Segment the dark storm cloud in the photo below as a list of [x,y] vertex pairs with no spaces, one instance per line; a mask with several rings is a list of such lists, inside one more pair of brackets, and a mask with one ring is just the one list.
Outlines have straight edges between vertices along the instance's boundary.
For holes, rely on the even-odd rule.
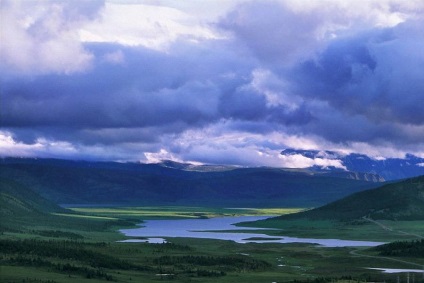
[[420,110],[422,106],[424,90],[424,68],[424,57],[421,52],[424,47],[424,36],[421,29],[423,22],[407,22],[393,28],[379,29],[352,37],[338,39],[329,45],[327,49],[314,60],[310,60],[301,64],[291,75],[294,82],[295,91],[307,98],[317,99],[326,101],[335,108],[343,111],[348,115],[363,115],[372,123],[392,122],[405,124],[422,125],[424,121],[424,112]]
[[247,90],[240,89],[229,93],[223,96],[220,102],[220,111],[224,118],[235,118],[243,120],[253,121],[262,120],[267,114],[266,100],[264,96],[261,96],[251,91]]
[[[182,43],[172,54],[168,54],[143,48],[124,48],[118,45],[97,44],[85,47],[98,57],[94,68],[84,73],[69,75],[56,74],[37,76],[30,80],[22,77],[3,79],[1,92],[2,108],[0,115],[2,126],[8,128],[32,128],[26,136],[21,129],[15,137],[23,141],[34,140],[40,136],[62,140],[78,140],[90,143],[95,140],[100,143],[141,141],[153,140],[146,132],[159,136],[170,132],[179,133],[191,128],[201,127],[223,119],[285,123],[304,123],[309,114],[305,110],[290,111],[280,105],[269,105],[265,95],[251,86],[252,71],[257,61],[237,56],[214,41],[210,46],[199,47]],[[115,52],[121,52],[123,59],[119,62],[110,62],[103,59]],[[139,129],[132,132],[128,131],[122,134],[123,129]],[[189,51],[191,56],[185,56]]]
[[[139,159],[146,151],[153,158],[166,158],[175,154],[182,160],[236,164],[279,164],[278,151],[288,143],[298,147],[345,146],[358,142],[373,146],[388,145],[400,149],[424,147],[424,114],[422,110],[424,89],[424,44],[423,23],[418,17],[400,18],[402,11],[393,6],[393,13],[364,2],[371,11],[369,16],[362,15],[362,6],[329,1],[328,8],[309,1],[303,8],[294,1],[249,2],[242,4],[210,26],[201,25],[201,29],[191,35],[178,21],[184,14],[161,10],[170,20],[164,22],[166,29],[138,26],[132,30],[129,24],[113,30],[116,18],[105,24],[113,9],[132,8],[98,1],[82,1],[75,6],[60,2],[63,9],[59,11],[46,2],[47,11],[57,12],[51,22],[45,13],[27,28],[11,24],[7,36],[13,39],[1,55],[7,64],[0,67],[0,137],[4,143],[29,152],[35,149],[26,145],[42,145],[47,156],[80,155],[89,158],[92,150],[94,158]],[[162,33],[157,38],[154,33],[133,41],[131,35],[142,36],[144,31]],[[14,46],[22,46],[25,57],[21,57]],[[18,14],[19,9],[11,10],[9,20]],[[84,38],[92,43],[77,38],[78,32],[83,32]],[[54,152],[55,142],[62,142]],[[163,39],[166,43],[154,45]],[[117,32],[124,30],[122,38]],[[383,22],[373,21],[374,16]],[[116,43],[106,43],[116,38]],[[96,24],[83,26],[87,22]]]
[[[388,141],[400,147],[422,141],[424,136],[419,130],[424,121],[424,112],[421,111],[424,91],[424,61],[422,53],[424,40],[422,30],[423,22],[418,20],[409,20],[392,27],[381,28],[367,26],[359,16],[355,24],[332,6],[319,11],[313,10],[296,11],[287,7],[287,3],[270,2],[266,3],[252,2],[239,6],[222,21],[220,27],[232,33],[239,44],[248,47],[256,57],[289,85],[288,89],[280,88],[289,97],[300,97],[294,110],[280,105],[263,108],[263,104],[256,102],[256,112],[250,109],[250,116],[246,114],[246,120],[256,121],[257,117],[266,117],[267,126],[262,128],[270,128],[292,134],[317,135],[335,143],[364,142],[378,145]],[[337,32],[336,26],[351,25],[360,27],[356,30]],[[246,131],[261,132],[251,123],[240,123]],[[409,125],[419,127],[411,131]]]
[[[124,49],[125,61],[122,65],[112,65],[101,62],[90,72],[71,76],[61,75],[41,76],[23,84],[21,78],[3,82],[1,95],[4,102],[1,115],[3,127],[60,126],[81,128],[122,127],[140,127],[165,124],[180,121],[191,125],[217,118],[216,109],[220,94],[239,82],[241,75],[229,80],[217,76],[233,70],[226,65],[222,65],[222,58],[216,58],[219,64],[211,65],[208,57],[185,60],[179,56],[173,57],[162,53],[141,49]],[[104,52],[105,46],[91,48],[100,58]]]
[[278,66],[294,62],[300,57],[307,56],[315,46],[317,42],[315,35],[319,26],[324,20],[324,16],[320,13],[308,13],[301,15],[287,8],[283,2],[272,1],[266,2],[252,1],[240,5],[224,19],[218,26],[233,33],[238,40],[244,45],[248,47],[254,54],[267,63]]
[[319,118],[315,119],[310,123],[301,128],[297,128],[296,130],[305,134],[310,133],[323,137],[328,140],[340,144],[345,144],[349,142],[363,142],[373,144],[383,144],[389,142],[401,148],[401,147],[421,143],[424,139],[424,131],[409,131],[407,126],[401,124],[388,122],[372,123],[366,116],[360,115],[347,115],[343,112],[327,106],[328,107],[321,107],[317,115]]

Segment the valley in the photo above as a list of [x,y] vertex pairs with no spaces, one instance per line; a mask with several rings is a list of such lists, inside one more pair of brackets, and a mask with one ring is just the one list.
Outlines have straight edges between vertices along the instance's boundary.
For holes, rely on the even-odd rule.
[[424,283],[424,0],[324,0],[239,0],[235,1],[111,0],[0,0],[0,283],[159,283]]
[[[47,282],[99,282],[106,281],[129,282],[133,281],[152,282],[236,282],[290,282],[296,280],[312,282],[322,277],[334,281],[352,279],[361,281],[378,280],[396,281],[397,274],[386,274],[366,267],[381,268],[401,268],[410,269],[424,263],[424,259],[419,257],[408,257],[402,263],[385,256],[379,256],[377,251],[364,247],[323,247],[308,243],[279,244],[275,243],[248,243],[240,244],[233,241],[208,239],[167,237],[167,243],[149,244],[141,242],[131,243],[117,242],[129,238],[116,231],[120,226],[116,221],[129,221],[135,219],[109,213],[107,218],[100,213],[96,219],[94,209],[85,211],[86,218],[58,216],[67,224],[78,223],[73,229],[58,227],[52,222],[49,227],[40,222],[36,227],[29,224],[22,226],[20,231],[2,233],[0,243],[2,247],[2,282],[19,282],[23,280]],[[360,232],[363,227],[363,239],[370,232],[375,239],[387,241],[386,231],[379,226],[372,223],[364,224],[359,230],[351,224],[309,222],[304,224],[320,226],[325,233],[320,236],[329,236],[341,229]],[[201,208],[168,208],[168,214],[163,213],[159,219],[182,219],[181,212],[186,211],[185,217],[192,219],[198,212],[205,213]],[[412,223],[405,221],[398,225],[404,229],[423,234],[424,221]],[[399,240],[414,239],[414,237],[394,234],[389,238]],[[209,217],[221,215],[222,209],[208,209]],[[304,229],[302,237],[311,236],[315,230]],[[236,215],[248,215],[247,211],[238,211]],[[158,219],[156,214],[144,218]],[[352,234],[345,234],[346,239],[350,238]],[[287,230],[277,230],[285,234]],[[131,229],[136,226],[126,226]],[[12,245],[13,249],[6,247]],[[313,232],[308,235],[307,231]]]
[[59,204],[87,204],[91,205],[172,206],[231,207],[271,208],[276,207],[316,207],[366,189],[378,187],[382,183],[371,181],[363,176],[367,174],[358,174],[356,179],[352,179],[351,174],[343,174],[328,172],[315,172],[307,170],[263,167],[239,167],[223,166],[219,167],[203,166],[191,167],[186,164],[165,162],[154,164],[77,161],[51,159],[5,158],[0,160],[0,177],[17,180],[45,198]]
[[[136,205],[105,205],[100,202],[60,205],[54,202],[52,196],[64,193],[61,187],[53,194],[51,190],[55,186],[48,186],[43,196],[24,183],[34,182],[25,171],[13,171],[23,178],[0,178],[1,202],[0,244],[1,248],[1,282],[105,282],[260,282],[397,282],[399,277],[406,281],[406,273],[385,273],[384,270],[420,270],[424,263],[420,239],[424,236],[424,215],[421,209],[424,176],[384,185],[370,190],[363,189],[348,196],[316,208],[307,205],[303,206],[247,207],[240,206]],[[198,231],[213,230],[208,232],[195,232],[196,238],[186,232],[179,234],[184,225],[178,223],[190,223],[184,231]],[[99,192],[99,187],[92,192],[89,185],[86,194],[94,195]],[[339,177],[336,183],[353,181]],[[157,225],[159,229],[149,233],[152,224]],[[420,272],[415,275],[415,282],[421,282]],[[151,236],[156,239],[156,243],[146,243]],[[40,192],[44,187],[38,183],[34,183]],[[164,172],[182,173],[169,168]],[[194,226],[194,223],[212,223],[201,226]],[[355,241],[373,242],[372,246]],[[54,171],[42,171],[50,177]],[[328,238],[335,244],[325,244]],[[395,243],[387,245],[372,247],[384,243]],[[228,225],[237,222],[236,226]]]

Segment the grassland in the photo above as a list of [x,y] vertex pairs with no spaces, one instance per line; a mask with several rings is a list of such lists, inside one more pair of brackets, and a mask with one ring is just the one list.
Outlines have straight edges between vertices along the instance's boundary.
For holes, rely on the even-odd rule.
[[[118,243],[124,236],[115,231],[119,228],[130,227],[144,219],[196,218],[242,215],[259,215],[289,213],[300,209],[222,209],[191,207],[82,207],[73,209],[71,214],[56,213],[47,217],[18,219],[9,231],[3,230],[0,236],[1,252],[1,282],[152,282],[294,282],[354,282],[348,279],[363,281],[397,282],[397,275],[383,274],[378,271],[366,269],[366,267],[395,268],[418,268],[412,264],[424,265],[423,258],[404,258],[402,262],[380,256],[377,251],[361,248],[324,248],[309,244],[239,244],[229,241],[202,239],[170,238],[168,244]],[[409,222],[395,222],[386,221],[382,224],[398,232],[392,234],[381,226],[365,220],[357,223],[336,223],[328,221],[302,221],[282,223],[278,222],[279,228],[285,229],[277,233],[285,235],[291,234],[295,236],[368,239],[372,236],[372,240],[400,240],[417,238],[414,234],[423,235],[424,223],[415,221]],[[422,276],[417,276],[415,282],[420,282]],[[43,247],[37,249],[31,247]]]
[[257,216],[282,215],[299,212],[305,209],[303,208],[216,208],[198,207],[176,206],[164,206],[150,207],[145,207],[70,207],[69,209],[80,214],[96,217],[120,218],[133,219],[170,219],[174,218],[178,219],[189,218],[208,218],[234,216]]

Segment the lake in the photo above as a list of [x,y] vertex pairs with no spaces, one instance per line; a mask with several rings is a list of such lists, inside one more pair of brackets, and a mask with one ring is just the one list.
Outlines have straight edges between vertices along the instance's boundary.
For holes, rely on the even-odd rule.
[[383,268],[369,268],[367,269],[378,270],[384,273],[423,273],[424,275],[424,269],[401,269]]
[[[225,240],[230,240],[239,243],[306,243],[317,244],[326,247],[341,247],[364,246],[375,246],[385,244],[381,242],[363,241],[359,241],[332,239],[324,239],[302,238],[279,236],[271,236],[264,234],[264,231],[274,229],[264,229],[241,227],[234,226],[234,224],[247,221],[253,221],[265,219],[269,217],[245,216],[238,217],[222,217],[206,219],[191,219],[169,220],[148,220],[141,224],[139,228],[127,229],[120,230],[120,232],[129,237],[134,238],[122,241],[124,242],[163,242],[167,238],[173,238],[177,237]],[[240,232],[240,230],[244,230],[249,232]],[[135,237],[144,239],[134,239]]]

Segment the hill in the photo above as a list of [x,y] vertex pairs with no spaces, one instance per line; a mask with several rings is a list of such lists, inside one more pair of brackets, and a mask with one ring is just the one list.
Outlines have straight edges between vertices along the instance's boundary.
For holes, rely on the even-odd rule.
[[4,178],[0,178],[0,231],[22,231],[23,227],[27,227],[35,225],[49,225],[55,222],[63,223],[63,221],[51,213],[68,213],[67,210],[48,200],[42,197],[27,187],[19,183],[9,179]]
[[375,187],[379,184],[368,180],[379,180],[372,175],[362,175],[349,172],[313,172],[309,170],[301,170],[270,168],[240,168],[220,166],[191,166],[167,162],[157,164],[74,161],[47,159],[27,159],[5,158],[0,161],[0,175],[16,180],[32,189],[44,197],[56,203],[65,204],[99,204],[152,205],[188,205],[232,207],[234,206],[265,207],[297,206],[301,207],[322,205],[356,192]]
[[65,210],[56,204],[45,199],[26,187],[14,181],[6,179],[0,178],[0,216],[3,221],[8,217],[48,214],[54,212],[64,212]]
[[424,220],[424,176],[420,176],[395,183],[385,185],[381,187],[356,193],[352,195],[318,208],[296,214],[278,217],[273,219],[298,219],[302,218],[313,219],[350,220],[359,219],[363,217],[367,217],[377,220]]

